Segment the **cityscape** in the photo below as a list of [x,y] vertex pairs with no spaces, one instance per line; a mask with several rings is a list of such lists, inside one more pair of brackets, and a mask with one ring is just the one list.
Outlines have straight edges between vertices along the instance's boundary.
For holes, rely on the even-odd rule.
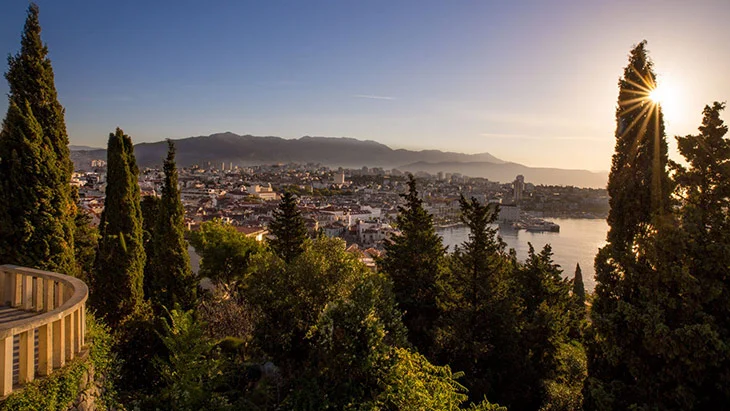
[[6,112],[0,130],[0,411],[49,410],[293,411],[344,410],[522,411],[721,410],[730,408],[730,131],[724,118],[730,83],[727,77],[730,4],[721,0],[580,2],[574,0],[495,2],[380,1],[356,2],[57,2],[3,3],[0,19],[0,49],[8,51],[0,109]]

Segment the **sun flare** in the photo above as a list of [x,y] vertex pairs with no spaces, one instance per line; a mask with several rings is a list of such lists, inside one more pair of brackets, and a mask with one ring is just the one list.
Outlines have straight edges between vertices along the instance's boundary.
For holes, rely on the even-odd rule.
[[664,103],[667,98],[665,88],[660,86],[650,91],[649,95],[649,99],[650,99],[655,103],[661,104]]

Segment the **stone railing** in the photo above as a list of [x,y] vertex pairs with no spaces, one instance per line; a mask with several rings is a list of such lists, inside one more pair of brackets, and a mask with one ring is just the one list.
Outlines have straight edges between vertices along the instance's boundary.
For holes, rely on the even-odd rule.
[[5,396],[24,384],[31,381],[37,376],[48,376],[54,369],[62,367],[80,352],[85,343],[84,339],[86,324],[85,304],[88,296],[88,288],[84,282],[76,278],[51,272],[3,264],[0,268],[0,302],[15,309],[35,314],[26,318],[9,321],[0,321],[0,396]]

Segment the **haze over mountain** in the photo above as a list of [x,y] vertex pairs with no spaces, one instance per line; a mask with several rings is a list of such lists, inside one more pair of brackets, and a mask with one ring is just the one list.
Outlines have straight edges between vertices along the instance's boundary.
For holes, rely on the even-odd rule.
[[[539,184],[554,184],[599,187],[604,187],[607,180],[607,173],[594,173],[583,170],[567,170],[544,168],[532,168],[519,164],[506,162],[487,153],[469,154],[431,150],[415,151],[391,148],[375,141],[341,137],[302,137],[298,139],[286,139],[272,136],[260,137],[227,132],[204,136],[191,137],[175,140],[177,165],[184,167],[210,164],[220,168],[221,163],[245,166],[280,163],[319,163],[332,167],[358,168],[364,166],[371,167],[396,168],[409,171],[456,172],[475,177],[484,177],[491,180],[505,182],[512,181],[517,174],[524,174],[527,181]],[[166,154],[167,146],[165,141],[151,143],[141,143],[134,146],[137,162],[141,167],[160,166]],[[72,151],[72,157],[78,168],[82,168],[92,159],[104,159],[106,155],[104,149],[81,151]]]

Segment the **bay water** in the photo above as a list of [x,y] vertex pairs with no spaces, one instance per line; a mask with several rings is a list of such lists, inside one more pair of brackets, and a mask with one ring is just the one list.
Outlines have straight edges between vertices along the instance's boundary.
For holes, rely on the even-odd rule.
[[[576,264],[580,263],[586,290],[592,292],[595,286],[594,258],[599,248],[605,244],[608,227],[606,220],[596,219],[578,219],[556,218],[547,220],[552,221],[560,225],[560,232],[529,232],[525,230],[517,230],[505,228],[500,229],[499,234],[507,244],[508,248],[514,248],[520,261],[524,261],[527,257],[529,246],[530,242],[538,253],[546,244],[551,244],[554,262],[562,267],[564,277],[572,278],[575,271]],[[462,225],[445,228],[437,228],[437,233],[441,235],[445,246],[449,246],[449,251],[453,251],[454,247],[468,241],[469,229]]]

